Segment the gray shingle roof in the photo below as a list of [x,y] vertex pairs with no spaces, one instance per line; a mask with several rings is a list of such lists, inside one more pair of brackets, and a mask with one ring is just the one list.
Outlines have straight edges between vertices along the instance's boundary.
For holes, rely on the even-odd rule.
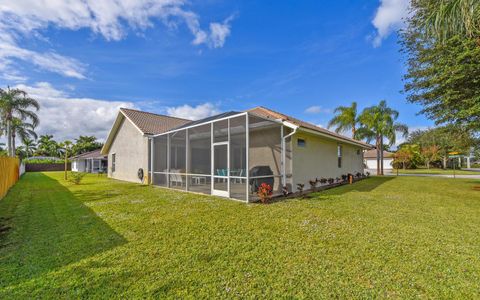
[[77,155],[78,156],[73,157],[73,159],[85,159],[96,158],[100,159],[101,158],[105,158],[106,156],[101,154],[101,149],[96,149],[98,150],[95,150]]

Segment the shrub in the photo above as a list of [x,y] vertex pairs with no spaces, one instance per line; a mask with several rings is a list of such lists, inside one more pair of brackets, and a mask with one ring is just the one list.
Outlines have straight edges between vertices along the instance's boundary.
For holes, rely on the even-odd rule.
[[87,173],[75,172],[70,172],[69,177],[69,181],[76,185],[79,185],[81,182],[83,178],[86,174]]
[[358,178],[361,178],[363,174],[359,172],[358,172],[354,175]]
[[282,189],[283,196],[287,196],[289,193],[288,187],[287,186],[283,186]]
[[345,181],[348,179],[348,175],[342,174],[344,175],[341,175],[342,180]]
[[321,184],[326,184],[327,183],[327,179],[325,178],[321,178],[320,181]]
[[341,178],[340,177],[336,177],[335,179],[335,183],[336,181],[337,183],[341,181]]
[[330,178],[326,181],[328,181],[328,184],[333,184],[335,180],[334,178]]
[[312,191],[316,191],[317,181],[317,179],[313,180],[310,180],[309,183]]
[[370,172],[366,172],[366,177],[369,177],[370,176]]
[[303,194],[304,184],[297,184],[297,188],[298,192],[302,195]]
[[257,194],[259,197],[262,203],[266,203],[271,199],[272,191],[272,187],[269,185],[265,183],[262,183],[258,188]]

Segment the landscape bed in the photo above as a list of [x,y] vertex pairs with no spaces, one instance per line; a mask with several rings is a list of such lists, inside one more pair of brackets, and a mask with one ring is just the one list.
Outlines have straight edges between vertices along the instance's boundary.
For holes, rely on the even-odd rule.
[[80,185],[64,183],[61,172],[27,173],[0,203],[0,298],[64,298],[201,297],[234,298],[248,297],[351,298],[393,297],[398,298],[475,298],[480,296],[480,192],[474,189],[480,181],[440,178],[398,177],[376,177],[314,194],[310,199],[291,199],[267,205],[241,203],[220,198],[180,192],[121,182],[88,174]]

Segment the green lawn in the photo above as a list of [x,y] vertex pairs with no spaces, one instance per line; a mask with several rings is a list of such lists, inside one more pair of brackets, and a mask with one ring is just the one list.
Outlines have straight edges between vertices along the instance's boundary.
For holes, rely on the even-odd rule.
[[[400,174],[423,174],[442,175],[453,175],[453,169],[447,169],[447,170],[435,168],[428,169],[424,168],[420,168],[418,169],[409,169],[405,170],[401,169],[399,171]],[[480,172],[461,170],[455,170],[455,174],[460,175],[480,175]],[[392,173],[396,173],[396,170],[392,170]]]
[[310,199],[287,200],[268,205],[246,204],[214,197],[194,195],[89,176],[78,187],[62,181],[62,173],[27,173],[0,203],[0,299],[23,298],[183,298],[261,298],[265,297],[328,298],[476,298],[480,297],[480,192],[472,189],[479,181],[441,178],[395,177],[374,177],[355,184],[323,192]]

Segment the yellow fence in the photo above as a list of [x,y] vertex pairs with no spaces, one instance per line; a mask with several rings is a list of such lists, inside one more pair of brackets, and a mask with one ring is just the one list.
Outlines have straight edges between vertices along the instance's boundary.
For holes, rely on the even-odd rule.
[[15,158],[7,157],[0,157],[0,199],[2,199],[7,193],[10,188],[18,181],[19,177],[19,168],[20,164],[19,159]]

